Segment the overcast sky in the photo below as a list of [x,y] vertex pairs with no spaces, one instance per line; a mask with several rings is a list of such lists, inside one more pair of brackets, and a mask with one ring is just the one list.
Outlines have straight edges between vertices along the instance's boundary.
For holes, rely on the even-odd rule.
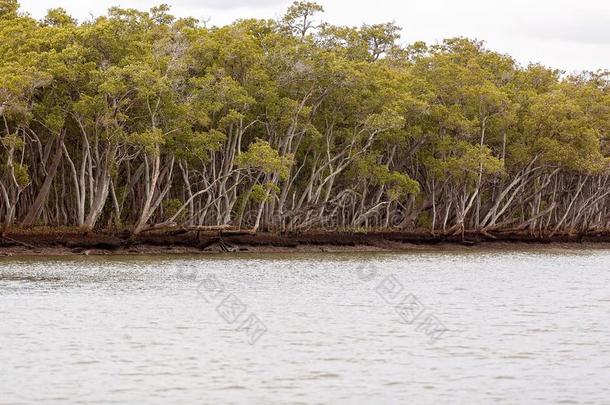
[[[327,9],[323,19],[336,25],[357,25],[393,21],[403,27],[403,42],[408,43],[418,40],[433,43],[448,37],[463,36],[485,40],[489,48],[512,55],[521,63],[539,62],[548,66],[569,71],[584,70],[610,69],[610,1],[602,0],[427,0],[317,0]],[[157,1],[141,0],[21,0],[22,8],[37,18],[44,16],[46,9],[59,6],[65,8],[74,16],[82,20],[91,15],[102,15],[108,7],[115,5],[145,9],[161,3],[170,4],[175,15],[209,19],[209,25],[222,25],[239,18],[253,17],[262,18],[279,18],[291,2],[283,0],[164,0]]]

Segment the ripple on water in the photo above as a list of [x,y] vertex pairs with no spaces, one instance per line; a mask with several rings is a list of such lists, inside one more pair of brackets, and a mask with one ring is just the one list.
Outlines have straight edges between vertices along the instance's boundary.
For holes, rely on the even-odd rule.
[[[317,403],[493,403],[606,403],[610,393],[607,377],[610,366],[610,332],[608,324],[610,293],[610,252],[603,250],[554,250],[515,251],[419,251],[413,254],[323,254],[156,257],[94,257],[46,260],[13,258],[0,262],[0,378],[1,401],[12,403],[87,401],[109,403]],[[217,310],[221,302],[207,302],[198,290],[199,280],[180,277],[181,272],[196,269],[196,277],[215,274],[227,294],[234,294],[244,306],[244,315],[254,314],[266,325],[267,333],[254,345],[249,344],[240,320],[226,321]],[[379,292],[380,282],[392,274],[400,282],[398,298],[411,293],[425,306],[421,320],[434,315],[450,330],[431,346],[419,321],[406,322]],[[377,271],[373,280],[363,281],[357,275],[362,266],[374,266]]]

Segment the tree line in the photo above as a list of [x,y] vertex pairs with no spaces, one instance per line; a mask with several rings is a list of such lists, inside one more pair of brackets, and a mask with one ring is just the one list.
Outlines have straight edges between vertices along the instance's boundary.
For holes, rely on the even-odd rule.
[[279,20],[244,19],[222,27],[210,27],[192,18],[174,18],[165,4],[147,11],[111,7],[106,15],[78,23],[61,8],[51,9],[41,21],[20,12],[17,0],[0,0],[0,220],[3,229],[38,226],[125,230],[138,234],[157,228],[227,226],[267,231],[348,230],[422,230],[438,234],[517,231],[545,234],[603,231],[610,227],[610,174],[608,165],[610,118],[610,73],[603,71],[569,75],[537,64],[522,67],[509,56],[486,49],[482,42],[456,37],[433,45],[418,42],[404,46],[400,42],[401,28],[392,23],[346,27],[322,22],[323,8],[314,2],[295,2]]

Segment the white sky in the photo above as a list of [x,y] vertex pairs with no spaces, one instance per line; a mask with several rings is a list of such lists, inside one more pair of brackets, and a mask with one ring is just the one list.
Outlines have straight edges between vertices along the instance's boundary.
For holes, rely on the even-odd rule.
[[[418,40],[434,43],[448,37],[463,36],[484,40],[490,49],[510,54],[523,64],[530,62],[539,62],[551,67],[569,71],[582,70],[610,69],[610,1],[606,0],[375,0],[317,0],[327,9],[323,19],[336,25],[357,25],[393,21],[403,27],[403,42],[408,43]],[[93,15],[103,14],[108,7],[116,5],[144,9],[163,3],[170,4],[175,15],[209,19],[209,25],[223,25],[239,18],[253,17],[260,18],[279,18],[284,12],[292,0],[85,0],[21,0],[22,9],[40,19],[50,7],[62,7],[81,20]]]

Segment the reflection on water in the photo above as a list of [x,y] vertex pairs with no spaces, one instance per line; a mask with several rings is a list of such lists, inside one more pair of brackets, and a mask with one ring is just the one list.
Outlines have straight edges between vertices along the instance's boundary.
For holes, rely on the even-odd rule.
[[[610,252],[602,250],[553,250],[517,251],[421,251],[411,254],[321,254],[158,257],[2,258],[0,264],[0,404],[40,402],[107,403],[351,403],[607,403],[610,392],[610,325]],[[435,316],[448,330],[432,345],[417,311]],[[251,323],[254,314],[266,330],[252,345],[251,338],[257,324]],[[387,283],[395,279],[402,288]]]

